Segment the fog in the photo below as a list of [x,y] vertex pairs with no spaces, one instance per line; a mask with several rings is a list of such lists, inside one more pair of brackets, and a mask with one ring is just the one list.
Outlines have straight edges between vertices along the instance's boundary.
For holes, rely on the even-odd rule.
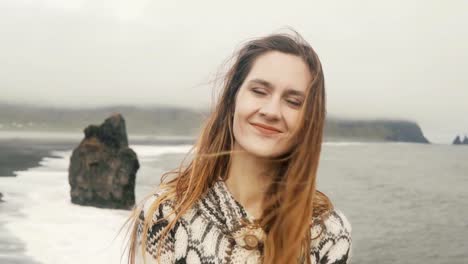
[[0,102],[81,107],[90,107],[116,104],[137,105],[171,105],[195,108],[207,108],[213,100],[213,93],[220,89],[213,82],[225,60],[243,43],[249,39],[280,31],[287,26],[294,28],[312,45],[319,55],[325,70],[328,111],[330,115],[355,118],[399,118],[413,120],[420,124],[426,136],[433,142],[450,140],[458,133],[468,133],[468,28],[468,1],[305,1],[273,3],[273,1],[187,1],[183,3],[179,1],[39,0],[2,0],[0,6]]

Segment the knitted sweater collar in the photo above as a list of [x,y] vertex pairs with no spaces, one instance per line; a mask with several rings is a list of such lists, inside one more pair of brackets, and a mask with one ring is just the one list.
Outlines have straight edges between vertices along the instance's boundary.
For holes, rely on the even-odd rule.
[[237,202],[228,189],[224,181],[218,180],[197,203],[196,206],[201,215],[218,227],[222,231],[226,233],[231,233],[239,229],[242,225],[241,220],[246,220],[250,222],[253,222],[255,218],[248,213],[238,201]]

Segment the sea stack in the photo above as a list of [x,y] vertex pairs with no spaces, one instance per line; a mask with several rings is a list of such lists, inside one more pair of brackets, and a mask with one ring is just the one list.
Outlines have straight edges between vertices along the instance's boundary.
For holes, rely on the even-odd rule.
[[93,206],[102,208],[131,209],[135,203],[135,184],[136,174],[139,168],[139,164],[136,153],[128,147],[128,142],[124,117],[119,114],[115,114],[105,120],[100,126],[90,125],[84,130],[85,137],[78,146],[74,149],[70,159],[69,170],[69,179],[71,200],[74,204]]
[[457,145],[461,144],[461,141],[459,135],[457,135],[455,139],[454,139],[452,143],[453,145]]
[[460,137],[458,134],[454,140],[453,140],[452,144],[455,145],[468,145],[468,137],[465,135],[463,140],[462,141]]
[[468,145],[468,137],[465,135],[463,140],[461,144],[465,144]]

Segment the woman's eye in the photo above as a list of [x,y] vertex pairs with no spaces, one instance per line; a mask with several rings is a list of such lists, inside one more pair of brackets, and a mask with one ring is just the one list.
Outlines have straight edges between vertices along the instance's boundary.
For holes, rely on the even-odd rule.
[[256,88],[252,89],[253,92],[260,95],[266,95],[266,93],[258,89],[254,89]]
[[294,106],[297,106],[298,107],[302,105],[302,103],[298,101],[292,100],[287,100],[287,102]]

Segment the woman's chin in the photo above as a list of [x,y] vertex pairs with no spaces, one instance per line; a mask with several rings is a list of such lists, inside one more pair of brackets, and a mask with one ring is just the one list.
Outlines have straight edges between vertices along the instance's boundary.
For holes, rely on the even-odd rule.
[[235,142],[234,150],[241,150],[259,158],[274,158],[279,156],[285,152],[278,148],[280,146],[279,142],[262,142],[263,139],[253,138],[248,138],[250,139],[242,142]]
[[271,158],[279,156],[281,153],[270,148],[256,148],[254,149],[248,149],[247,151],[251,154],[260,158]]

